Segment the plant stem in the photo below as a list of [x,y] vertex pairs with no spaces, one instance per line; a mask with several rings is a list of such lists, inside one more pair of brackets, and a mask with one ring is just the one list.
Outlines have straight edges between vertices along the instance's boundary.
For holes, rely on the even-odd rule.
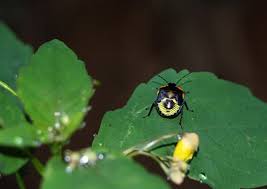
[[54,143],[50,145],[50,149],[52,154],[55,155],[60,155],[62,151],[62,145],[63,147],[62,143]]
[[16,92],[12,89],[4,82],[0,80],[0,86],[1,86],[15,96],[17,96]]
[[22,178],[20,174],[18,173],[20,172],[16,172],[15,174],[16,176],[16,180],[19,187],[19,189],[26,189],[26,187]]
[[134,146],[125,150],[123,153],[125,156],[126,154],[126,156],[134,151],[150,151],[151,147],[152,148],[159,143],[165,140],[171,138],[179,136],[177,137],[179,137],[181,136],[177,133],[170,133],[172,134],[167,134],[157,138],[151,141],[145,143],[141,145]]
[[27,150],[25,150],[25,151],[30,158],[31,160],[31,162],[38,173],[42,176],[43,176],[44,165],[40,162],[40,160],[35,157],[32,153]]
[[161,157],[156,155],[155,154],[143,151],[135,151],[137,152],[133,152],[132,154],[129,154],[129,157],[135,157],[133,156],[143,155],[151,158],[157,162],[161,167],[165,173],[166,174],[168,174],[169,170],[169,165],[167,165]]

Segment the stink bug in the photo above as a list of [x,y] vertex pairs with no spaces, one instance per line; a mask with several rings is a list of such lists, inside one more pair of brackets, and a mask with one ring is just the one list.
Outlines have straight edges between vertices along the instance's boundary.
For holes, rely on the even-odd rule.
[[178,116],[178,115],[182,115],[180,117],[179,123],[182,128],[183,111],[183,107],[185,106],[187,110],[193,112],[189,108],[185,100],[185,94],[189,92],[184,91],[181,87],[182,85],[192,81],[187,81],[180,85],[178,85],[180,81],[190,74],[190,72],[182,77],[175,83],[168,82],[168,81],[158,74],[158,78],[159,77],[166,82],[166,85],[163,85],[161,83],[154,82],[162,85],[157,91],[157,95],[156,99],[151,106],[149,111],[146,117],[150,116],[151,113],[154,107],[155,107],[158,113],[161,117],[168,118],[174,118]]

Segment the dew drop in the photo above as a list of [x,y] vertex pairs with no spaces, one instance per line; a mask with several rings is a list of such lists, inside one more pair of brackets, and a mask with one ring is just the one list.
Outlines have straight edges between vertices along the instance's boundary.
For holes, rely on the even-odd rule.
[[59,122],[56,122],[54,125],[54,126],[56,129],[60,129],[61,126]]
[[16,145],[20,146],[21,145],[23,144],[23,140],[22,137],[15,137],[14,141]]
[[200,183],[203,183],[206,179],[207,181],[207,175],[206,177],[205,173],[200,173],[199,175],[199,179]]
[[70,162],[71,161],[71,157],[69,155],[65,155],[64,159],[66,163],[67,162]]
[[95,133],[94,132],[93,137],[96,137],[98,135]]
[[53,128],[52,127],[48,127],[48,132],[53,132]]
[[54,112],[54,116],[58,117],[59,116],[62,114],[59,112]]
[[100,146],[103,146],[103,144],[101,143],[97,144]]
[[83,122],[81,123],[79,128],[82,129],[87,125],[85,124],[87,123]]
[[177,137],[177,139],[178,141],[182,139],[182,136],[178,134]]
[[88,107],[82,109],[82,112],[85,113],[86,113],[92,109],[92,106],[88,106]]
[[102,153],[98,154],[98,158],[99,160],[103,160],[104,159],[104,155],[105,154]]
[[66,114],[62,115],[62,117],[60,119],[60,121],[63,123],[61,124],[68,125],[70,121],[70,120],[68,115]]
[[67,166],[65,170],[67,174],[68,173],[72,173],[73,171],[73,170],[72,166]]
[[35,141],[34,140],[33,145],[37,147],[41,146],[41,142],[39,141]]
[[40,135],[42,134],[42,130],[37,130],[37,134]]
[[80,159],[79,161],[81,165],[87,164],[89,161],[89,157],[87,155],[83,155]]

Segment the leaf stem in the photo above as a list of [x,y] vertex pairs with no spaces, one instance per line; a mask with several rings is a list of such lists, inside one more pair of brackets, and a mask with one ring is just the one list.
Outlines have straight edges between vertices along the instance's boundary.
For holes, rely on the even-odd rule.
[[166,164],[165,160],[161,157],[149,152],[141,151],[136,151],[132,153],[128,156],[133,157],[139,155],[143,155],[151,158],[157,162],[161,167],[166,175],[167,173],[168,175],[169,170],[169,166],[170,165]]
[[55,155],[60,155],[62,151],[62,145],[63,147],[62,143],[58,142],[59,143],[54,143],[50,145],[50,149],[52,154]]
[[4,82],[0,80],[0,86],[1,86],[15,96],[17,96],[17,93],[10,87]]
[[157,144],[167,139],[175,137],[178,137],[178,141],[181,136],[177,133],[172,133],[170,134],[164,135],[153,140],[140,145],[137,145],[129,148],[124,151],[123,154],[127,156],[133,152],[136,151],[149,151]]
[[17,183],[19,187],[19,189],[26,189],[26,187],[22,178],[20,174],[18,173],[20,172],[16,172],[15,174]]
[[40,160],[33,155],[30,151],[26,150],[25,151],[30,158],[31,160],[31,162],[38,173],[42,176],[43,176],[44,165],[40,162]]

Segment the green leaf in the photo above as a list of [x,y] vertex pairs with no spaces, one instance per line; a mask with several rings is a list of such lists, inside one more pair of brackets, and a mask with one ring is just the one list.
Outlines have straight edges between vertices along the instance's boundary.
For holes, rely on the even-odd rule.
[[22,69],[17,80],[18,88],[17,94],[25,106],[25,110],[30,116],[33,121],[33,124],[43,131],[44,134],[48,136],[48,140],[53,141],[65,141],[80,125],[87,108],[86,107],[89,100],[93,93],[93,89],[91,79],[88,75],[82,61],[78,60],[76,55],[62,42],[58,40],[53,40],[42,45],[32,57],[30,63]]
[[[18,106],[17,103],[15,103],[12,97],[5,91],[0,91],[0,128],[4,128],[15,127],[20,126],[20,124],[26,122],[24,115]],[[1,133],[1,129],[0,131]]]
[[[26,121],[23,114],[19,108],[18,108],[17,104],[10,95],[5,91],[0,91],[0,141],[2,141],[5,145],[8,141],[12,140],[14,143],[16,135],[15,137],[14,134],[14,129],[18,128],[24,132],[24,128],[23,127]],[[1,142],[0,143],[0,173],[5,175],[14,173],[15,172],[23,166],[27,161],[27,159],[20,150],[19,150],[12,148],[3,147]],[[20,137],[22,133],[19,132]],[[13,130],[11,131],[11,133],[9,129]]]
[[[267,155],[266,147],[267,137],[267,108],[266,104],[253,96],[247,88],[234,83],[219,79],[211,73],[201,72],[197,72],[191,74],[182,81],[184,82],[191,80],[193,81],[184,85],[183,89],[190,92],[185,98],[189,106],[195,112],[191,112],[184,110],[184,115],[183,122],[184,132],[196,132],[200,137],[200,147],[196,157],[192,160],[189,175],[191,178],[208,184],[213,188],[221,189],[226,188],[250,188],[267,185],[267,163],[266,159]],[[159,87],[155,82],[165,83],[158,77],[156,76],[146,84],[139,85],[125,107],[117,110],[106,113],[102,121],[99,133],[93,144],[94,148],[106,148],[112,151],[122,151],[130,147],[148,140],[157,136],[176,131],[180,129],[178,124],[180,117],[172,119],[161,118],[154,109],[150,117],[142,118],[149,112],[145,108],[150,106],[157,96],[155,87]],[[159,74],[170,82],[175,82],[189,71],[184,70],[177,74],[173,69],[169,69]],[[173,151],[165,151],[162,155],[171,155]]]
[[11,148],[5,148],[1,147],[0,150],[0,173],[6,175],[12,174],[13,173],[20,169],[28,160],[28,159],[22,151],[17,149]]
[[72,189],[75,185],[75,188],[84,189],[90,188],[97,189],[107,189],[105,188],[114,189],[134,189],[138,188],[153,189],[161,188],[159,189],[165,189],[169,188],[167,183],[165,183],[162,179],[158,177],[148,173],[145,169],[136,163],[132,160],[125,158],[107,159],[98,161],[95,166],[86,168],[82,167],[79,167],[72,172],[66,172],[66,164],[63,163],[60,158],[54,158],[50,160],[46,168],[42,185],[41,189],[59,189],[57,188]]
[[15,83],[19,68],[27,64],[31,55],[32,55],[32,48],[29,46],[24,44],[16,38],[15,34],[4,24],[0,21],[0,80],[3,81],[8,84],[11,88],[15,89],[16,88],[16,84]]
[[[9,129],[14,130],[13,128],[18,127],[20,131],[25,122],[26,122],[23,114],[19,106],[18,99],[11,94],[3,88],[3,83],[16,90],[16,84],[15,84],[19,68],[27,64],[32,53],[32,50],[30,46],[24,44],[16,38],[15,34],[4,24],[0,21],[0,80],[1,84],[0,89],[0,137],[0,141],[6,138],[9,140],[3,142],[6,143],[10,140],[15,140],[12,132],[7,133]],[[14,173],[19,169],[27,162],[27,158],[22,151],[14,148],[7,147],[3,147],[0,142],[0,173],[5,175]],[[20,137],[22,133],[19,133]]]
[[44,142],[41,137],[39,135],[37,130],[31,125],[25,123],[18,127],[13,127],[5,129],[0,130],[0,146],[15,147],[21,148],[28,147],[37,147],[41,145],[41,143],[45,143],[48,141],[44,140]]
[[[0,112],[0,146],[10,147],[34,147],[39,145],[40,141],[38,133],[38,130],[31,125],[26,121],[24,116],[20,109],[18,107],[16,103],[12,100],[11,96],[5,92],[0,92],[0,105],[1,103]],[[1,151],[1,147],[0,148],[0,153]]]

